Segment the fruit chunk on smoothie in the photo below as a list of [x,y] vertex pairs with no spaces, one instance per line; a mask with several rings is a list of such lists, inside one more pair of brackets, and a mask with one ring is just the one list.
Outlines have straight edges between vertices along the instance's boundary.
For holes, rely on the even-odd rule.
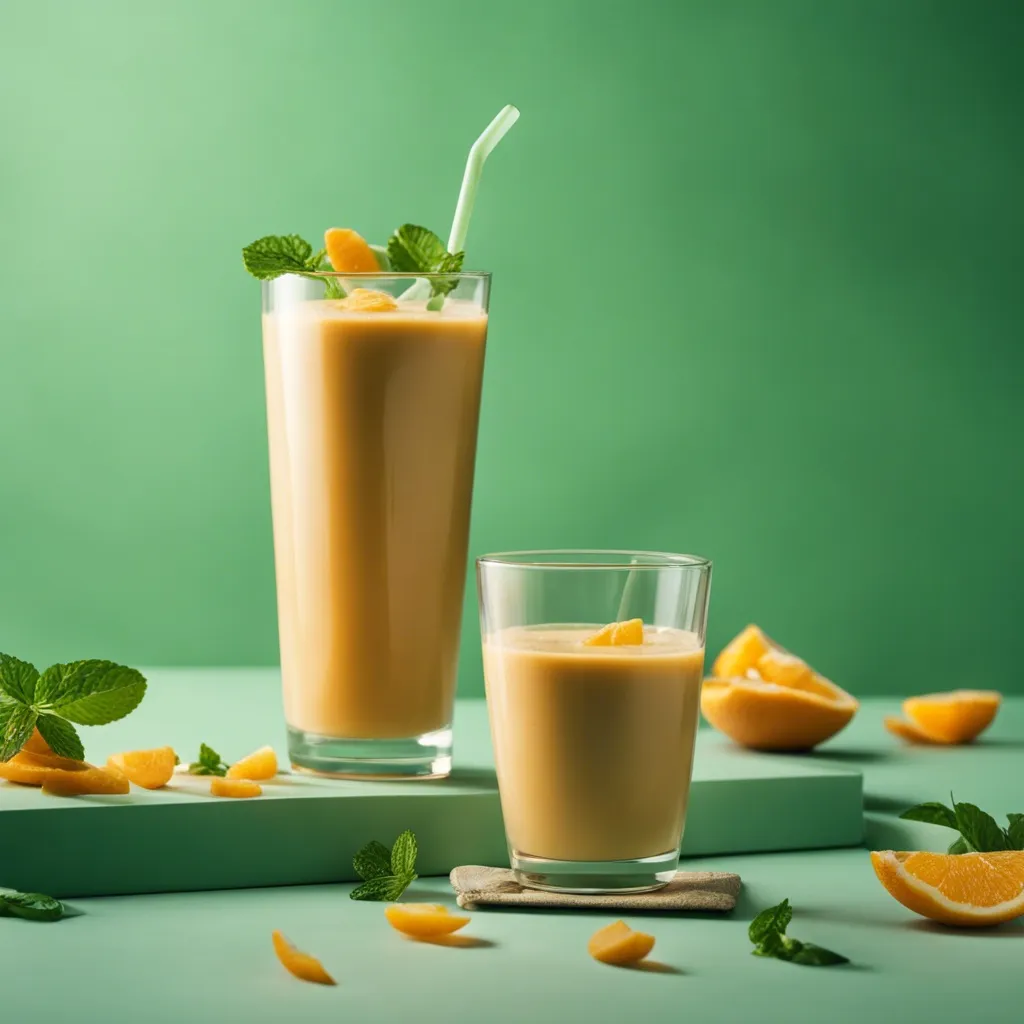
[[635,964],[649,955],[655,944],[655,938],[650,934],[634,931],[620,919],[597,931],[588,942],[588,951],[593,958],[604,963],[619,966]]
[[643,644],[644,640],[643,624],[641,619],[635,618],[627,621],[610,623],[597,632],[583,641],[586,646],[616,646],[639,645]]

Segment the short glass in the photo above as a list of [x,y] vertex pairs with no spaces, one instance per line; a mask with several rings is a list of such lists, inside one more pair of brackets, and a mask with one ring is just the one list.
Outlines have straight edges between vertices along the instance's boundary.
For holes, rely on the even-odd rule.
[[290,759],[294,769],[341,777],[374,778],[442,777],[451,771],[452,722],[490,283],[488,274],[422,275],[380,273],[285,276],[263,283],[263,332],[281,664]]
[[[487,701],[511,867],[520,883],[533,888],[582,893],[639,892],[658,888],[670,881],[677,868],[689,791],[698,718],[712,563],[701,557],[650,552],[573,550],[516,552],[483,556],[477,563]],[[609,623],[642,619],[643,644],[591,645],[584,643]]]

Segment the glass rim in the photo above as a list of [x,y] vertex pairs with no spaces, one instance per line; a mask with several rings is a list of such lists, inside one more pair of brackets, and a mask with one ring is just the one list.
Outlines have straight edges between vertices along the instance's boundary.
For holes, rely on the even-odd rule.
[[[711,570],[712,560],[695,555],[656,551],[618,549],[535,549],[490,553],[476,558],[477,566],[491,565],[525,569],[584,570],[606,570],[622,571],[684,569]],[[598,560],[611,556],[620,560]],[[645,560],[638,562],[637,557]]]
[[295,276],[320,279],[340,278],[345,279],[380,279],[413,280],[418,279],[433,280],[442,279],[446,280],[463,279],[489,280],[492,276],[491,272],[479,271],[463,271],[447,273],[439,272],[398,272],[381,270],[372,272],[352,272],[318,271],[295,275],[289,274],[280,276]]

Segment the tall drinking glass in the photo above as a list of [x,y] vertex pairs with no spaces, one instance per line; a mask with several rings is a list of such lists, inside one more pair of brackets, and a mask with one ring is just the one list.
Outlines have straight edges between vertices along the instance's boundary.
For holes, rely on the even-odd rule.
[[[487,699],[511,867],[522,885],[543,889],[588,893],[653,890],[667,883],[676,871],[687,805],[698,719],[711,562],[695,556],[627,551],[538,551],[487,555],[477,561]],[[601,628],[616,621],[625,625],[614,633]]]
[[436,275],[380,274],[285,276],[263,283],[263,332],[281,664],[291,764],[297,769],[344,777],[440,777],[450,772],[453,710],[488,307],[489,274]]

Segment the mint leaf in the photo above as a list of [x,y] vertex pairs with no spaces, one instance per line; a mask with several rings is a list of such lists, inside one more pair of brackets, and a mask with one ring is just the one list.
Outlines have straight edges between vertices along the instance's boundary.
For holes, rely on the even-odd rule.
[[375,840],[369,843],[357,852],[353,860],[353,867],[359,877],[366,881],[391,874],[391,855],[386,846]]
[[350,894],[350,899],[362,901],[372,901],[393,902],[398,900],[412,881],[418,877],[413,873],[407,874],[381,876],[367,881],[354,889]]
[[199,752],[198,760],[190,764],[188,770],[189,774],[200,776],[225,776],[229,765],[224,762],[219,754],[211,747],[202,742]]
[[37,718],[36,709],[11,701],[0,702],[0,762],[8,761],[21,750],[32,734]]
[[940,802],[927,802],[912,807],[900,815],[901,819],[924,822],[938,825],[959,831],[955,812]]
[[756,916],[749,926],[748,933],[750,941],[756,945],[760,945],[771,935],[783,935],[792,918],[792,910],[786,898],[781,903],[773,907],[765,909]]
[[324,277],[325,291],[325,298],[330,299],[344,299],[347,293],[337,280],[336,278],[330,277]]
[[12,699],[26,705],[34,704],[36,683],[40,675],[34,666],[9,655],[0,653],[0,696],[5,694]]
[[38,893],[24,893],[13,890],[0,890],[0,914],[5,913],[25,919],[37,921],[56,921],[64,915],[65,909],[61,902],[49,896]]
[[1024,814],[1008,814],[1009,827],[1006,831],[1006,836],[1009,847],[1015,850],[1024,850]]
[[36,727],[44,739],[56,755],[77,760],[84,760],[85,755],[82,743],[73,725],[68,721],[54,714],[41,714],[36,722]]
[[954,810],[956,817],[957,827],[966,843],[973,851],[982,852],[1002,851],[1008,849],[1007,836],[991,816],[972,804],[954,802]]
[[793,963],[811,966],[825,966],[848,963],[849,959],[825,948],[812,943],[802,943],[790,958]]
[[297,234],[280,236],[265,236],[243,248],[242,253],[244,267],[251,275],[261,280],[272,279],[287,273],[300,273],[314,271],[319,268],[320,258],[314,258],[311,244]]
[[417,843],[414,833],[410,830],[405,830],[398,836],[393,845],[390,857],[390,867],[393,874],[399,876],[414,874],[416,857],[418,850]]
[[958,838],[949,846],[947,851],[949,854],[958,855],[972,852],[971,848],[966,842],[962,836],[958,836]]
[[40,677],[36,686],[35,703],[41,711],[49,710],[70,721],[85,725],[102,725],[122,718],[136,708],[143,698],[146,688],[146,678],[137,670],[102,660],[85,660],[72,663],[51,666]]
[[438,270],[444,257],[448,255],[445,246],[439,237],[430,230],[418,225],[406,224],[398,228],[388,240],[387,251],[392,271],[400,273],[432,273]]

